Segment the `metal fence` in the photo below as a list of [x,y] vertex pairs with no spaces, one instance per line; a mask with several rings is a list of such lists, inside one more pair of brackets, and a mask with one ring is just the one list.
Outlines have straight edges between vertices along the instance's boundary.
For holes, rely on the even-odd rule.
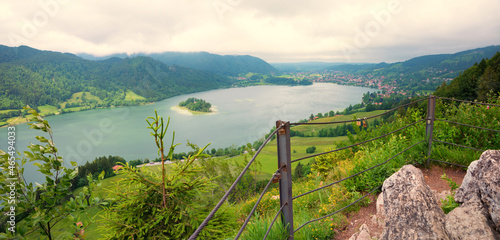
[[[262,150],[271,140],[276,135],[278,165],[277,169],[262,192],[234,239],[239,239],[262,199],[272,182],[279,182],[280,207],[277,211],[265,235],[264,239],[266,239],[274,223],[281,214],[281,219],[285,227],[288,234],[288,239],[294,239],[294,234],[305,226],[313,222],[318,221],[336,214],[357,203],[378,189],[383,185],[378,186],[360,198],[354,201],[348,205],[338,210],[318,218],[308,221],[294,229],[293,214],[293,201],[299,198],[312,193],[332,186],[339,183],[386,164],[397,157],[420,144],[427,142],[428,149],[427,158],[427,166],[432,161],[454,165],[461,167],[468,168],[462,165],[431,158],[432,148],[432,143],[437,142],[479,151],[484,150],[443,141],[433,138],[434,121],[442,121],[472,128],[476,128],[500,133],[500,130],[491,129],[435,118],[436,99],[465,102],[472,104],[479,104],[500,107],[500,105],[481,103],[429,96],[429,97],[396,107],[381,114],[362,119],[331,122],[317,122],[293,123],[282,121],[276,121],[276,130],[270,134],[240,174],[232,185],[214,208],[189,239],[196,239],[200,233],[235,188],[238,183]],[[347,177],[325,185],[305,193],[295,196],[292,193],[292,188],[291,163],[350,148],[383,138],[395,133],[400,132],[425,121],[426,129],[426,138],[411,145],[383,162]],[[401,108],[416,104],[426,100],[428,101],[427,108],[427,117],[416,121],[400,128],[371,139],[333,150],[311,155],[293,160],[291,158],[290,130],[290,126],[305,125],[318,125],[348,123],[356,122],[366,124],[368,119],[374,119],[393,112]]]

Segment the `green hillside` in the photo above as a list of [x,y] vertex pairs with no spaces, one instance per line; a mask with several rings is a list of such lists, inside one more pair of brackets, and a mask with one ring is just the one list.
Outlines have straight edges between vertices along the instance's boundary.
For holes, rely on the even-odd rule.
[[449,81],[458,76],[460,72],[464,71],[483,59],[492,58],[500,49],[500,45],[469,50],[451,54],[442,54],[422,56],[418,57],[402,62],[398,62],[389,64],[384,62],[376,64],[352,64],[336,65],[328,67],[327,70],[355,75],[362,79],[383,79],[382,85],[385,85],[397,87],[397,90],[412,91],[433,91],[445,81]]
[[482,60],[479,64],[475,64],[470,68],[466,70],[453,80],[449,85],[443,84],[436,90],[435,95],[443,97],[455,98],[465,100],[478,100],[483,101],[488,99],[488,95],[497,96],[500,91],[500,53],[498,53],[489,60]]
[[204,52],[163,52],[161,53],[157,53],[145,54],[141,53],[132,55],[122,54],[115,54],[110,56],[98,58],[87,54],[80,54],[82,57],[93,60],[114,57],[125,58],[130,57],[143,56],[150,57],[163,63],[170,66],[180,66],[214,73],[219,75],[228,76],[237,76],[241,74],[245,74],[250,72],[264,74],[274,74],[277,70],[272,66],[263,60],[259,58],[247,55],[221,55]]
[[19,109],[24,105],[37,106],[48,105],[57,106],[71,100],[74,93],[87,92],[96,98],[97,106],[132,104],[143,101],[154,101],[182,94],[231,86],[228,79],[212,73],[178,66],[168,66],[149,57],[138,57],[122,59],[115,58],[102,61],[94,61],[86,60],[71,54],[37,50],[24,46],[13,48],[0,45],[0,106],[0,110]]

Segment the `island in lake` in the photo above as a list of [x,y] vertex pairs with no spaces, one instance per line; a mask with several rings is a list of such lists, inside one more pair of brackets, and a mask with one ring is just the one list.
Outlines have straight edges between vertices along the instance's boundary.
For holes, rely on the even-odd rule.
[[188,98],[186,101],[180,102],[178,106],[182,108],[185,108],[189,110],[194,112],[211,113],[212,111],[212,105],[204,100],[202,99],[192,98]]

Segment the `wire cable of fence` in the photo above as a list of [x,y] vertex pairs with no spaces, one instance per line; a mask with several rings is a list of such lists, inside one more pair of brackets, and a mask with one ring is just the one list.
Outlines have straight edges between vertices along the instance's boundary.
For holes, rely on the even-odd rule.
[[434,119],[437,121],[441,121],[464,126],[478,129],[492,131],[500,133],[500,130],[496,130],[487,128],[480,127],[472,125],[470,125],[462,123],[451,121],[443,119]]
[[486,150],[484,150],[475,148],[467,146],[457,144],[444,141],[433,139],[434,142],[437,142],[451,145],[460,147],[469,149],[477,151],[481,151],[482,152]]
[[277,218],[282,211],[284,207],[289,203],[287,201],[285,204],[284,203],[274,217],[273,220],[270,225],[263,239],[263,240],[267,239],[268,234],[269,234],[271,229]]
[[330,151],[320,153],[311,155],[293,160],[292,159],[291,163],[318,156],[331,153],[342,150],[350,148],[356,146],[373,141],[387,136],[394,133],[405,129],[418,123],[425,121],[426,120],[422,119],[420,120],[415,122],[398,129],[390,132],[386,134],[361,142],[348,146],[340,148]]
[[256,209],[258,205],[262,199],[267,190],[271,184],[276,175],[280,172],[285,165],[284,165],[276,171],[271,178],[262,192],[260,196],[249,214],[245,220],[244,224],[241,227],[238,233],[235,238],[235,240],[239,239],[242,233],[249,221]]
[[439,160],[430,158],[429,160],[442,163],[456,166],[461,167],[466,169],[469,167],[464,165],[448,162]]
[[[291,127],[293,125],[321,125],[330,124],[347,123],[360,121],[357,119],[355,120],[351,120],[328,122],[316,122],[296,123],[290,123]],[[423,101],[428,99],[428,97],[422,99],[411,102],[407,104],[402,105],[389,110],[383,113],[368,117],[362,119],[365,120],[366,120],[379,117],[381,116],[397,110],[400,108],[404,107]]]
[[299,195],[292,198],[292,200],[294,200],[301,197],[309,194],[314,192],[331,186],[349,179],[368,171],[385,164],[405,152],[417,145],[421,143],[426,142],[426,140],[423,140],[418,142],[403,150],[397,154],[385,161],[369,168],[357,173],[347,177],[334,182],[321,187],[307,192]]
[[368,193],[363,196],[350,204],[334,212],[316,219],[311,220],[303,224],[297,228],[294,232],[294,233],[301,229],[303,227],[310,223],[321,220],[328,217],[338,213],[353,205],[357,203],[378,189],[382,187],[382,185],[379,185]]
[[441,97],[435,97],[438,99],[454,101],[462,102],[467,103],[483,105],[491,106],[495,106],[500,107],[500,105],[496,104],[488,103],[476,102],[468,101],[464,100],[456,99]]
[[200,225],[195,231],[189,238],[189,240],[195,240],[201,232],[203,229],[213,217],[218,210],[229,196],[230,193],[234,190],[236,186],[259,154],[262,150],[264,147],[270,140],[282,127],[281,125],[280,127],[273,131],[259,148],[256,152],[252,158],[242,171],[235,181],[220,200],[214,208]]

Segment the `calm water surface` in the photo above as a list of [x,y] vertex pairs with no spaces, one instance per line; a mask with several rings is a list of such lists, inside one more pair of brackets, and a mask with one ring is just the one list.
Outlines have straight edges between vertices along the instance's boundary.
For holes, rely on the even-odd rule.
[[[352,104],[361,103],[362,94],[375,89],[338,85],[327,83],[316,83],[309,86],[258,86],[215,90],[178,96],[149,105],[115,108],[100,109],[61,115],[46,117],[53,129],[55,143],[66,162],[73,161],[83,164],[100,156],[117,155],[129,160],[149,158],[153,159],[158,157],[156,146],[145,121],[148,116],[153,116],[155,110],[165,119],[170,117],[169,135],[166,143],[170,143],[172,130],[175,130],[175,142],[182,144],[176,148],[176,152],[190,151],[185,145],[187,140],[201,146],[211,143],[208,149],[224,147],[232,145],[240,146],[248,142],[252,142],[261,138],[275,125],[276,120],[285,120],[294,122],[307,118],[312,113],[324,113],[331,110],[340,111]],[[211,103],[219,111],[215,114],[191,115],[170,109],[190,97],[201,98]],[[30,130],[26,124],[16,125],[16,149],[24,151],[30,142],[36,142],[35,135],[42,135],[41,131]],[[7,128],[0,128],[0,135],[5,140],[0,140],[0,149],[6,149],[7,135]],[[27,167],[25,174],[32,180],[39,181],[34,167]]]

